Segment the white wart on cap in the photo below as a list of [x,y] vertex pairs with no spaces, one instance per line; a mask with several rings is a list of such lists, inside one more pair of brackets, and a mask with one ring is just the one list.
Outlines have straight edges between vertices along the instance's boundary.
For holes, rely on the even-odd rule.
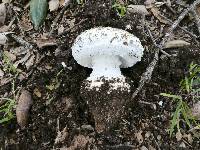
[[119,79],[122,83],[119,82],[115,85],[113,85],[113,88],[118,87],[129,86],[126,84],[124,84],[125,78],[121,73],[120,68],[125,68],[130,67],[140,61],[143,54],[144,49],[140,41],[137,37],[130,33],[126,31],[119,29],[108,27],[100,27],[87,30],[79,35],[76,39],[72,47],[72,54],[75,59],[77,63],[85,67],[94,69],[90,76],[87,80],[92,82],[90,87],[98,87],[103,83],[102,79],[107,80]]

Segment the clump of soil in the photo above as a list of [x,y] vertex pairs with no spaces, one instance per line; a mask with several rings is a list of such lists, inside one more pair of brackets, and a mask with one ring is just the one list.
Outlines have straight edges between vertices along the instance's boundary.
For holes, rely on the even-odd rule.
[[[110,85],[113,84],[122,84],[120,80],[119,79],[107,80],[102,77],[98,80],[100,81],[95,81],[98,85],[98,82],[102,83],[100,87],[90,87],[91,83],[91,81],[86,80],[82,83],[80,92],[80,96],[87,102],[91,113],[94,118],[95,126],[96,131],[99,133],[109,133],[115,124],[125,116],[126,109],[125,106],[125,102],[128,102],[131,98],[131,96],[130,89],[126,87],[119,87],[115,89]],[[127,82],[125,83],[131,83],[129,82],[125,81]]]

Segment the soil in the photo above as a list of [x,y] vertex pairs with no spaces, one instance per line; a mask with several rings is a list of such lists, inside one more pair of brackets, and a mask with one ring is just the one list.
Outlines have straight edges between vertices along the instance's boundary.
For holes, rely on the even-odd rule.
[[[92,70],[81,66],[73,59],[70,49],[76,37],[82,32],[93,27],[104,26],[108,26],[126,30],[140,38],[142,44],[145,48],[145,53],[141,62],[138,62],[135,66],[121,70],[124,76],[132,80],[132,89],[131,94],[138,87],[141,76],[152,60],[156,48],[147,33],[143,26],[142,19],[142,15],[128,13],[123,17],[119,17],[113,8],[111,0],[86,0],[83,5],[78,5],[74,0],[70,5],[58,23],[58,27],[62,25],[65,29],[70,29],[70,23],[74,21],[75,26],[70,30],[60,35],[55,31],[52,36],[56,41],[57,45],[38,48],[35,42],[37,38],[50,31],[52,22],[62,8],[54,12],[49,12],[44,24],[39,31],[32,29],[22,34],[16,24],[16,26],[12,28],[16,35],[21,36],[36,47],[34,53],[39,55],[42,59],[37,65],[28,70],[23,65],[19,65],[20,69],[27,74],[31,69],[32,71],[29,77],[22,80],[16,78],[15,87],[25,89],[32,93],[33,104],[29,116],[29,121],[25,128],[21,128],[17,123],[16,118],[5,124],[0,124],[0,149],[19,150],[27,149],[34,150],[59,149],[63,150],[84,149],[116,149],[120,150],[137,149],[148,150],[161,149],[192,149],[196,150],[200,149],[200,142],[199,137],[190,137],[193,135],[188,131],[188,127],[184,122],[180,125],[184,133],[181,140],[177,140],[176,135],[170,137],[168,131],[172,112],[175,111],[176,105],[169,99],[160,96],[160,93],[170,93],[174,94],[178,93],[180,89],[179,84],[187,73],[188,67],[191,62],[200,64],[200,45],[189,35],[184,32],[179,28],[175,29],[172,39],[182,39],[190,43],[190,45],[177,48],[168,48],[163,50],[173,56],[169,57],[161,53],[158,63],[155,68],[151,79],[143,88],[136,98],[128,103],[125,110],[124,116],[117,120],[109,132],[103,133],[97,133],[95,127],[95,120],[85,99],[80,94],[80,88],[82,83],[90,74]],[[158,19],[152,15],[145,16],[151,30],[159,44],[170,25],[161,23]],[[11,21],[12,17],[16,15],[21,20],[23,16],[29,19],[29,10],[25,8],[25,0],[21,3],[14,1],[8,6],[11,10],[14,6],[22,9],[15,15],[12,10],[6,20],[6,25]],[[163,5],[159,11],[164,14],[173,21],[177,19],[180,13],[186,7],[176,4],[175,0],[171,0],[173,9],[178,12],[174,14]],[[179,25],[186,26],[189,31],[199,36],[196,24],[188,15]],[[12,81],[0,87],[0,97],[6,95],[10,96],[12,92]],[[144,4],[144,0],[127,0],[126,4]],[[4,51],[12,47],[18,47],[19,44],[13,41],[10,46],[1,47]],[[61,64],[63,61],[68,66],[64,68]],[[141,101],[149,102],[149,104],[141,103]],[[193,1],[187,1],[188,5]],[[127,29],[127,25],[132,27]],[[50,85],[54,87],[49,89]]]

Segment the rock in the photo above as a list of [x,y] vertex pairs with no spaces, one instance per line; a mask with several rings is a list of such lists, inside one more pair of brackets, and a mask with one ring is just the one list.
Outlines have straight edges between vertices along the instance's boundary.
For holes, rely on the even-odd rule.
[[33,103],[32,99],[31,94],[29,91],[25,90],[24,89],[21,93],[21,95],[20,95],[16,109],[16,113],[17,121],[21,128],[24,128],[27,124],[29,115],[29,111]]

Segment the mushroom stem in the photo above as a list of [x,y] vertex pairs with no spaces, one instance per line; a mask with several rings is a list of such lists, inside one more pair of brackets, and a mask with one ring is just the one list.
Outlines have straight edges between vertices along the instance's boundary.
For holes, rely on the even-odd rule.
[[124,76],[121,73],[120,68],[121,62],[119,58],[119,56],[115,56],[107,55],[109,56],[103,55],[97,55],[99,56],[94,56],[92,61],[93,65],[93,67],[92,65],[93,70],[88,80],[97,80],[101,78],[102,77],[109,80],[109,79],[116,78],[121,78]]

